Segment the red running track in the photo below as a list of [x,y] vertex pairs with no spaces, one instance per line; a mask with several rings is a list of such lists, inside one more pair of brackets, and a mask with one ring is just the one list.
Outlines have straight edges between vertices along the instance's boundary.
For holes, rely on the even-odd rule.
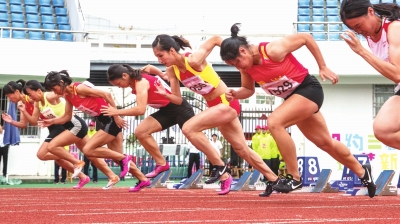
[[115,188],[109,191],[105,191],[100,188],[89,188],[78,190],[54,188],[48,189],[0,189],[0,223],[386,223],[400,223],[400,196],[378,196],[372,199],[366,196],[343,196],[336,193],[332,194],[324,193],[317,194],[307,193],[275,194],[268,198],[262,198],[258,196],[259,191],[232,192],[224,196],[219,196],[216,191],[211,189],[191,190],[145,189],[137,193],[129,193],[126,188]]

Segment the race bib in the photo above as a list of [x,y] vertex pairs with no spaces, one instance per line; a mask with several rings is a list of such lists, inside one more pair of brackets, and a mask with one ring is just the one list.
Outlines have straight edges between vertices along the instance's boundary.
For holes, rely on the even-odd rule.
[[58,116],[56,116],[51,108],[48,108],[42,111],[41,112],[42,116],[48,119],[56,118]]
[[276,96],[283,98],[285,98],[291,94],[296,88],[296,87],[300,85],[299,83],[291,79],[289,79],[285,76],[284,76],[279,79],[279,80],[261,85],[261,88],[268,94]]
[[90,115],[91,116],[96,116],[100,115],[96,112],[90,109],[85,107],[82,105],[80,105],[80,106],[75,109],[77,109],[85,113]]
[[183,80],[182,81],[183,85],[188,88],[192,91],[199,94],[204,95],[210,93],[213,89],[214,88],[213,86],[209,84],[204,82],[201,78],[197,76],[194,76],[187,79]]
[[169,85],[165,82],[161,78],[157,77],[157,84],[161,85],[167,90],[170,92],[171,92],[171,89]]

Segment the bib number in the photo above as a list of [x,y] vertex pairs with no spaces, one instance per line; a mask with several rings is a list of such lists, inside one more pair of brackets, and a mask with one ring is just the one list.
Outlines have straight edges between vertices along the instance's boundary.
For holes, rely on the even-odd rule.
[[77,108],[77,109],[85,113],[86,114],[90,115],[91,116],[98,116],[99,114],[97,112],[93,111],[88,108],[85,107],[81,105],[78,107]]
[[291,79],[288,79],[285,75],[278,80],[270,83],[267,83],[261,86],[262,89],[268,94],[285,98],[291,94],[296,88],[296,87],[300,85],[299,83]]
[[48,119],[56,118],[57,117],[53,112],[51,108],[48,108],[42,111],[41,110],[41,114],[44,115],[42,116]]
[[204,95],[210,93],[214,87],[213,86],[209,84],[204,82],[201,78],[197,76],[194,76],[187,79],[183,80],[182,81],[183,84],[192,91],[199,94]]

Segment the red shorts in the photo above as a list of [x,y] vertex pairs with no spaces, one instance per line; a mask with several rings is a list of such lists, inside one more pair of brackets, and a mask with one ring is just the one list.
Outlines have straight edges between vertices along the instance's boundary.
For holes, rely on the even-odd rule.
[[240,100],[235,99],[229,102],[226,98],[224,93],[218,97],[212,100],[208,101],[207,102],[207,106],[210,107],[215,106],[219,104],[224,104],[229,106],[236,110],[238,115],[239,116],[241,112],[241,107],[239,101]]

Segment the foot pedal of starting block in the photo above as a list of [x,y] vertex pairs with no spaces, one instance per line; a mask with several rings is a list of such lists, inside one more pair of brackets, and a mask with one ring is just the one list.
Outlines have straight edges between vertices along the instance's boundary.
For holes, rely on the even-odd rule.
[[395,172],[394,170],[383,170],[377,179],[375,183],[376,185],[376,195],[379,196],[397,196],[397,186],[395,185],[390,185]]
[[179,189],[203,189],[203,185],[200,184],[202,177],[204,173],[204,171],[203,169],[199,169],[193,174],[187,180],[184,184],[179,187]]
[[169,178],[171,174],[171,170],[168,170],[158,174],[151,182],[151,184],[146,188],[167,188],[166,182]]
[[327,193],[337,193],[339,189],[335,188],[331,188],[333,187],[328,183],[332,170],[330,169],[322,169],[318,178],[318,180],[315,185],[311,192],[314,193],[322,193],[320,192]]
[[248,182],[250,178],[252,175],[252,173],[250,172],[245,172],[240,178],[237,183],[233,186],[231,187],[231,191],[238,191],[243,190],[243,188],[247,189],[251,189],[250,188],[248,184]]

